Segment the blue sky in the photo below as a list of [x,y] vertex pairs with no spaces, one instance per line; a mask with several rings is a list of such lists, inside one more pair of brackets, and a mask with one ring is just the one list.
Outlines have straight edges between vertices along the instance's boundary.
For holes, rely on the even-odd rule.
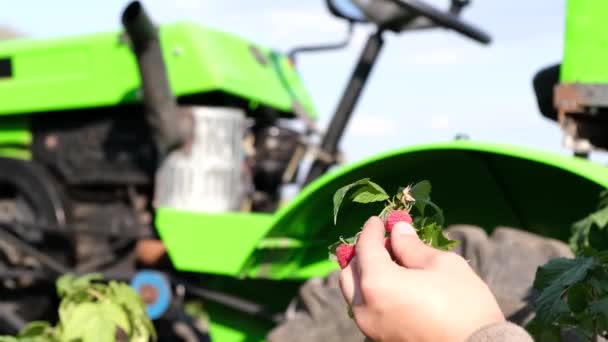
[[[533,73],[541,67],[560,60],[562,55],[565,1],[546,0],[524,1],[475,0],[463,17],[488,31],[494,37],[493,45],[483,46],[451,32],[440,30],[398,35],[388,34],[383,52],[346,133],[342,146],[349,160],[356,160],[388,149],[415,144],[449,140],[459,133],[465,133],[474,139],[530,146],[562,153],[569,153],[561,147],[561,133],[556,125],[541,116],[536,106],[531,84]],[[261,0],[257,1],[245,0],[148,0],[143,2],[153,19],[160,23],[186,19],[223,29],[285,51],[295,45],[341,39],[345,31],[345,24],[329,15],[324,6],[324,0]],[[0,16],[0,25],[11,26],[33,37],[49,37],[119,29],[119,16],[127,1],[122,0],[86,1],[64,0],[45,1],[35,0],[5,1]],[[350,48],[337,52],[300,56],[298,67],[322,115],[321,123],[325,123],[332,112],[370,27],[364,26],[358,28]],[[447,1],[429,1],[439,6],[445,6]]]

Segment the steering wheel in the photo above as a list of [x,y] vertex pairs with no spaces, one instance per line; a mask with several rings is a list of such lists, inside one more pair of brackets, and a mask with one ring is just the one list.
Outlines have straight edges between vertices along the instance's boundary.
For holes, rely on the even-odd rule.
[[488,44],[491,40],[490,36],[480,29],[458,17],[463,8],[470,4],[470,0],[451,0],[451,7],[446,11],[440,10],[420,0],[326,0],[329,9],[332,14],[347,19],[350,23],[372,21],[381,28],[398,32],[428,28],[441,27],[453,30],[483,44]]
[[418,0],[390,0],[406,10],[415,13],[427,18],[438,25],[453,30],[481,43],[486,44],[491,43],[491,37],[487,33],[471,24],[459,18],[457,15],[461,8],[469,2],[460,0],[452,0],[452,9],[448,12],[442,11],[430,5]]

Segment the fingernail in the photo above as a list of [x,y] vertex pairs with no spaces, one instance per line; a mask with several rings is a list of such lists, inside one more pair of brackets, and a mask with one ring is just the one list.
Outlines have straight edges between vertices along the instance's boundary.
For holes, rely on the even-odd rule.
[[417,233],[415,229],[410,225],[404,222],[399,222],[395,224],[393,231],[395,231],[400,235],[417,235]]

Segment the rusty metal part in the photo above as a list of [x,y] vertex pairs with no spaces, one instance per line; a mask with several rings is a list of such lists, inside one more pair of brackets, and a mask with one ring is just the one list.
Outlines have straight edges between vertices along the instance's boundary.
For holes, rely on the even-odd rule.
[[578,154],[587,154],[594,149],[600,149],[604,150],[608,149],[608,111],[608,85],[604,84],[592,84],[564,83],[556,86],[554,90],[554,105],[557,110],[559,125],[564,134],[563,145],[568,148],[573,150]]
[[555,86],[555,107],[570,111],[575,111],[584,107],[608,107],[608,84],[592,84],[570,83],[563,83]]

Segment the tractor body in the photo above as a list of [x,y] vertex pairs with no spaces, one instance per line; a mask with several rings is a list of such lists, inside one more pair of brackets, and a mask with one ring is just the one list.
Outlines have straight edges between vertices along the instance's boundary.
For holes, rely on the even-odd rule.
[[[444,209],[447,225],[468,224],[484,227],[488,232],[500,226],[510,226],[563,240],[568,237],[570,224],[594,209],[598,193],[608,185],[608,174],[602,166],[577,157],[564,156],[521,147],[462,140],[419,146],[406,146],[351,164],[328,170],[328,162],[316,160],[313,176],[294,199],[280,207],[280,187],[295,181],[308,132],[318,114],[298,74],[288,56],[225,32],[190,23],[163,24],[156,35],[131,6],[123,18],[128,32],[112,32],[57,39],[11,41],[0,43],[0,242],[0,312],[3,331],[12,332],[23,322],[48,317],[53,309],[53,281],[61,273],[101,272],[128,280],[140,270],[153,267],[139,264],[135,250],[139,240],[159,240],[166,249],[167,264],[154,270],[172,276],[177,301],[200,297],[210,318],[209,329],[213,341],[262,341],[269,329],[282,321],[277,316],[291,301],[304,281],[328,275],[338,267],[327,258],[327,246],[343,235],[351,235],[372,212],[352,207],[335,228],[331,217],[333,192],[343,185],[367,176],[387,189],[424,179],[432,181],[434,200]],[[580,22],[569,17],[562,84],[605,84],[602,63],[582,63],[579,56],[604,56],[588,50],[586,30],[602,24],[590,19]],[[335,133],[322,143],[332,155],[372,66],[362,63],[378,55],[382,43],[380,31],[370,38],[329,131]],[[448,20],[443,23],[481,41],[486,39],[481,33]],[[568,14],[581,10],[593,1],[569,1]],[[564,128],[566,113],[581,114],[580,106],[558,111]],[[180,140],[177,144],[166,138],[179,130]],[[176,131],[157,129],[176,122]],[[307,128],[300,130],[288,126],[300,122]],[[34,310],[28,296],[41,303]],[[407,19],[423,28],[429,24]],[[154,74],[154,66],[166,73]]]

